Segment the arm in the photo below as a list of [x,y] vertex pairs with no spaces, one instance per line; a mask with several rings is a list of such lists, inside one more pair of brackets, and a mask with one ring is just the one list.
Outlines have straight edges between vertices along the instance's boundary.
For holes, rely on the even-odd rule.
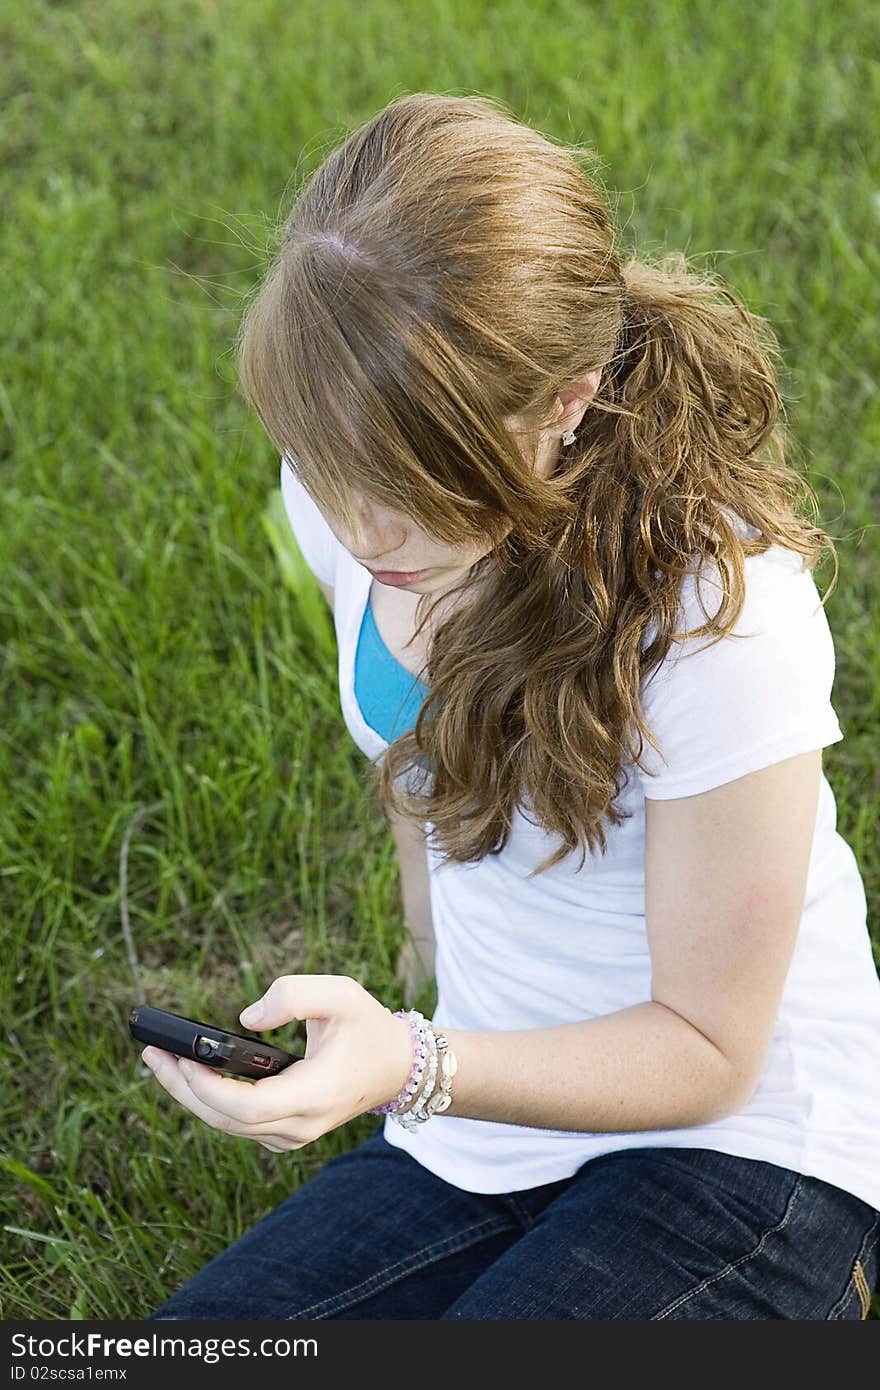
[[452,1090],[454,1099],[446,1114],[540,1127],[593,1132],[668,1129],[708,1122],[740,1109],[753,1093],[765,1060],[802,913],[821,773],[821,749],[787,759],[695,796],[646,802],[646,912],[653,969],[651,999],[597,1018],[546,1029],[499,1032],[444,1030],[459,1063]]
[[[821,751],[800,754],[693,797],[652,800],[647,806],[647,916],[653,971],[651,999],[600,1017],[553,1028],[508,1032],[444,1030],[460,1061],[448,1114],[571,1131],[648,1131],[708,1122],[744,1106],[760,1074],[801,916],[817,800]],[[308,974],[278,977],[258,1003],[239,1015],[244,1026],[268,1030],[296,1019],[308,1021],[308,1056],[279,1074],[252,1082],[217,1076],[207,1066],[148,1047],[143,1054],[170,1095],[210,1125],[281,1151],[302,1146],[399,1093],[412,1063],[410,1028],[352,977]]]
[[410,819],[390,811],[389,820],[397,851],[405,923],[409,933],[401,949],[397,974],[404,984],[407,1007],[411,1007],[424,985],[433,978],[435,970],[435,939],[431,907],[425,833],[423,828]]
[[[391,812],[389,820],[397,851],[405,925],[410,933],[401,950],[397,973],[404,984],[408,1002],[415,999],[423,987],[434,975],[435,941],[431,909],[425,836],[423,828],[410,819]],[[318,579],[318,583],[332,613],[334,605],[334,589]]]

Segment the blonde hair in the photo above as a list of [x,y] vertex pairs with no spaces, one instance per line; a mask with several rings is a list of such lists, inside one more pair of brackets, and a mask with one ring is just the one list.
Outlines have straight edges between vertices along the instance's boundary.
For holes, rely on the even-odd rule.
[[[785,458],[792,450],[775,378],[778,342],[767,321],[748,311],[716,276],[697,273],[677,251],[653,263],[631,258],[621,265],[592,150],[551,141],[489,98],[416,93],[397,98],[347,137],[306,181],[285,221],[271,264],[242,321],[237,348],[242,389],[276,447],[287,456],[318,505],[351,521],[357,493],[412,516],[423,529],[454,545],[478,537],[494,546],[456,588],[467,597],[436,627],[426,668],[429,690],[414,728],[391,743],[378,771],[378,789],[385,807],[433,824],[433,841],[446,857],[464,864],[505,848],[516,806],[524,804],[561,844],[533,873],[543,873],[578,846],[606,850],[604,820],[617,824],[624,761],[639,763],[644,737],[657,749],[641,713],[641,682],[682,636],[730,633],[745,602],[744,559],[777,543],[799,552],[812,570],[827,544],[813,490]],[[553,419],[557,391],[594,368],[602,368],[600,386],[550,477],[539,477],[503,422],[515,414],[539,431]],[[716,564],[725,591],[718,612],[699,630],[676,633],[680,582],[697,552]],[[736,517],[758,530],[752,540],[739,533]],[[802,500],[814,521],[796,514]]]

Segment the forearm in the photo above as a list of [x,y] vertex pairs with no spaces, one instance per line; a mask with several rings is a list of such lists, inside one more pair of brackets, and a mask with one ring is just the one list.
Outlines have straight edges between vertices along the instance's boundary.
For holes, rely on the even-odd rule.
[[444,1114],[544,1128],[575,1131],[616,1132],[669,1129],[707,1122],[737,1110],[747,1099],[728,1059],[690,1023],[660,1003],[649,1001],[597,1018],[543,1029],[495,1032],[443,1029],[459,1063],[452,1087],[453,1102]]
[[411,820],[389,812],[388,818],[397,851],[404,918],[407,928],[415,942],[426,973],[430,977],[434,972],[435,941],[431,905],[426,840],[423,828]]

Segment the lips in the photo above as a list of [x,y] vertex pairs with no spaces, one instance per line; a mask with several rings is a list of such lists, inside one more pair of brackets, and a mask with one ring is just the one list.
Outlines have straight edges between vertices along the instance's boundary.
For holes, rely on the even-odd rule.
[[380,582],[396,586],[404,585],[420,578],[426,571],[406,572],[399,571],[391,572],[377,571],[367,567],[370,573]]

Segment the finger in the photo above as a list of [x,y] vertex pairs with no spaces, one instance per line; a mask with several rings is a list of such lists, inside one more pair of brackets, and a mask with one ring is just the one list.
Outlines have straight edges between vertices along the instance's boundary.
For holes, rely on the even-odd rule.
[[159,1081],[172,1097],[198,1117],[215,1129],[259,1142],[276,1152],[284,1152],[302,1147],[313,1141],[314,1136],[310,1135],[300,1139],[286,1134],[280,1135],[275,1128],[269,1129],[240,1124],[227,1115],[214,1110],[195,1097],[182,1074],[180,1066],[181,1059],[153,1046],[150,1050],[155,1056],[149,1063]]
[[319,1057],[310,1059],[300,1058],[282,1071],[272,1076],[260,1078],[244,1088],[248,1093],[240,1098],[237,1091],[219,1095],[212,1084],[218,1079],[215,1073],[204,1074],[204,1068],[199,1067],[199,1076],[189,1084],[208,1103],[218,1108],[235,1105],[237,1109],[233,1112],[239,1120],[263,1127],[289,1123],[307,1128],[328,1113],[339,1090],[339,1075],[328,1070],[326,1060]]
[[152,1045],[142,1053],[143,1060],[149,1065],[158,1082],[176,1101],[212,1127],[242,1137],[254,1137],[254,1126],[241,1123],[227,1112],[219,1111],[193,1092],[180,1068],[179,1060],[176,1056]]
[[239,1019],[244,1026],[262,1031],[278,1027],[295,1020],[306,1020],[312,1018],[326,1018],[348,1012],[357,994],[363,988],[352,977],[336,975],[299,974],[277,977],[260,999],[239,1014]]
[[223,1114],[252,1129],[284,1123],[296,1126],[297,1121],[312,1121],[332,1098],[332,1090],[324,1068],[317,1060],[301,1058],[276,1075],[249,1082],[220,1075],[217,1071],[188,1059],[181,1063],[183,1079],[193,1097],[212,1110]]

